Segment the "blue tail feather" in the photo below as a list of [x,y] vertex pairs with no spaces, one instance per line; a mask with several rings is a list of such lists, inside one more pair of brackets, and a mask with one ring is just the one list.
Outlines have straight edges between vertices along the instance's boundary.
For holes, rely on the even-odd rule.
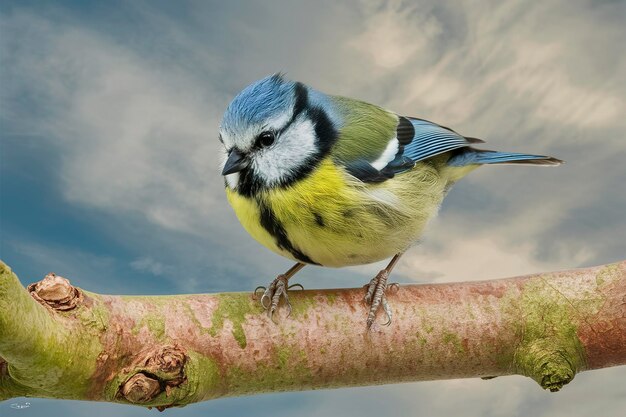
[[544,165],[560,165],[563,161],[553,157],[541,155],[537,155],[517,153],[480,150],[469,148],[465,148],[463,151],[451,157],[447,164],[451,166],[462,166],[478,164],[521,164]]

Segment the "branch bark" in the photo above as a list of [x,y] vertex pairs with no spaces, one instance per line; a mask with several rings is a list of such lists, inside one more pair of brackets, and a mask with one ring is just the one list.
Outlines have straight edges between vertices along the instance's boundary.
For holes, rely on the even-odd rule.
[[312,389],[466,377],[489,377],[516,374],[532,377],[544,388],[555,392],[573,379],[576,372],[626,364],[626,261],[597,267],[489,281],[432,285],[406,285],[388,296],[395,313],[393,325],[366,331],[362,289],[291,291],[293,311],[289,318],[283,308],[273,324],[250,293],[161,296],[119,296],[94,294],[72,286],[66,279],[52,274],[25,289],[7,265],[0,261],[0,401],[19,396],[77,399],[129,403],[162,409],[220,397],[276,391]]

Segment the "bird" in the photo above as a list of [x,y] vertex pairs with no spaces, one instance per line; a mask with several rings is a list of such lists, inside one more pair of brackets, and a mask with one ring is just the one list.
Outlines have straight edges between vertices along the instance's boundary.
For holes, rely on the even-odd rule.
[[367,264],[391,258],[390,263],[364,286],[364,302],[368,305],[365,325],[370,329],[381,310],[386,316],[385,325],[391,323],[393,313],[386,296],[389,275],[407,249],[417,242],[429,220],[436,215],[446,194],[458,180],[482,165],[512,164],[554,166],[564,162],[551,156],[485,150],[477,148],[485,141],[474,137],[464,136],[449,128],[424,119],[400,115],[382,107],[355,99],[323,93],[301,82],[290,80],[279,72],[252,83],[236,95],[227,107],[219,127],[219,139],[223,146],[222,174],[227,198],[241,224],[252,237],[274,252],[296,262],[288,271],[279,275],[266,287],[258,287],[263,293],[259,300],[271,319],[282,298],[290,312],[289,280],[306,265],[337,267]]

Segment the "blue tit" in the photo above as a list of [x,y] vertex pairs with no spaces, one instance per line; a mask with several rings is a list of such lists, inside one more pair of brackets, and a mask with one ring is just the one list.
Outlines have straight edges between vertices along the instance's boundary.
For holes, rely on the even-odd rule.
[[219,136],[226,154],[222,167],[227,197],[243,227],[259,242],[273,251],[297,262],[291,269],[277,277],[264,291],[260,302],[272,317],[282,296],[290,310],[287,281],[307,264],[336,267],[371,263],[392,257],[391,263],[366,285],[365,300],[369,307],[366,325],[371,327],[381,306],[390,323],[392,314],[385,295],[388,276],[400,257],[421,235],[429,219],[435,215],[445,195],[455,182],[481,165],[502,164],[559,165],[562,161],[549,156],[483,150],[473,147],[485,141],[459,134],[451,129],[420,118],[402,116],[372,104],[349,98],[325,94],[301,83],[288,80],[278,74],[257,81],[240,92],[229,105],[221,122]]

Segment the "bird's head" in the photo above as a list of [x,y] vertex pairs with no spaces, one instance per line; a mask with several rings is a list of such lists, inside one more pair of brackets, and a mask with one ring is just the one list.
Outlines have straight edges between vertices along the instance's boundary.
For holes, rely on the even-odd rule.
[[247,87],[235,97],[226,110],[220,126],[220,139],[224,146],[226,156],[224,162],[222,172],[226,179],[227,186],[245,194],[250,194],[263,189],[286,186],[309,174],[329,150],[336,137],[336,124],[332,119],[328,98],[301,83],[287,80],[277,74],[258,81]]

